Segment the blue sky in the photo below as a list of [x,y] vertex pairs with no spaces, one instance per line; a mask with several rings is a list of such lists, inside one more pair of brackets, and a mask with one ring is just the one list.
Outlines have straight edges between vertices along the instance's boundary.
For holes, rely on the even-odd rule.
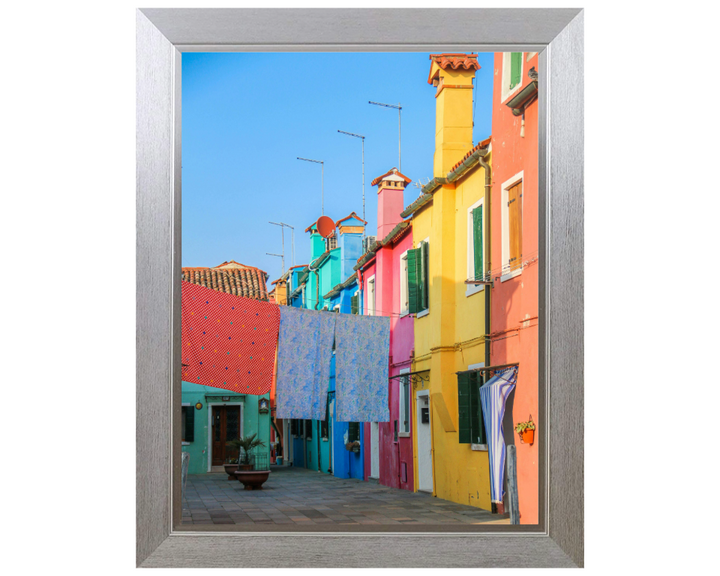
[[[434,87],[426,83],[430,68],[429,53],[184,53],[182,67],[182,266],[215,266],[230,259],[268,271],[270,282],[281,275],[281,260],[265,253],[282,253],[281,230],[268,221],[283,222],[295,227],[295,264],[307,264],[310,250],[309,235],[303,231],[321,215],[321,166],[297,160],[297,156],[324,161],[325,214],[336,221],[354,211],[362,215],[362,167],[361,140],[337,133],[337,129],[365,135],[365,191],[368,234],[376,234],[377,189],[369,185],[372,179],[398,166],[398,111],[368,104],[368,100],[402,105],[402,172],[414,181],[431,179],[434,149],[435,109]],[[480,70],[476,73],[475,143],[491,135],[492,53],[479,53]],[[292,265],[289,231],[285,233],[285,268]],[[405,205],[416,199],[420,191],[412,184],[405,190]]]

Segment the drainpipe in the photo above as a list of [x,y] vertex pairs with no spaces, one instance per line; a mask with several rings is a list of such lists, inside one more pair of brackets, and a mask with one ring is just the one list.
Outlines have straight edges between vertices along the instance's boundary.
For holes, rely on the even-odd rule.
[[309,268],[309,272],[314,272],[316,277],[316,301],[315,310],[318,310],[320,302],[319,291],[319,274],[318,269]]
[[[479,165],[485,170],[485,204],[487,216],[487,232],[486,237],[491,240],[492,223],[491,208],[492,170],[490,166],[486,161],[484,156],[478,158]],[[490,351],[491,343],[489,339],[489,334],[491,333],[490,320],[490,312],[491,308],[490,295],[492,284],[485,285],[485,296],[484,300],[485,306],[485,358],[486,366],[492,365],[490,361]],[[491,260],[491,250],[487,250],[488,255],[487,262],[485,267],[487,271],[492,271]],[[487,372],[483,372],[483,376],[485,381],[487,380]]]

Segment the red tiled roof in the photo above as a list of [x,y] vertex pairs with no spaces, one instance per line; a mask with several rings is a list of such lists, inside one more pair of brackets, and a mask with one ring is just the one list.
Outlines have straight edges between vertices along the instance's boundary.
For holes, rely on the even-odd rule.
[[365,224],[367,224],[367,222],[361,218],[353,211],[351,214],[344,218],[337,221],[335,224],[336,227],[340,225],[343,222],[352,218],[354,218],[364,223]]
[[451,173],[455,170],[466,160],[474,153],[483,148],[485,148],[490,144],[491,138],[488,138],[478,143],[475,147],[474,147],[466,153],[460,161],[454,165],[450,171]]
[[233,261],[229,261],[213,268],[201,267],[190,267],[182,268],[182,280],[221,292],[259,300],[269,300],[266,285],[268,274],[256,267],[246,266]]
[[376,185],[389,175],[394,174],[404,179],[407,185],[412,181],[410,179],[398,171],[397,168],[393,168],[381,176],[376,177],[371,183],[371,187]]
[[[430,58],[433,62],[437,63],[439,67],[445,70],[449,68],[455,69],[462,68],[468,70],[478,70],[481,68],[477,60],[477,54],[455,53],[445,53],[441,54],[431,54]],[[431,73],[428,79],[428,83],[432,85],[432,66],[431,68]]]

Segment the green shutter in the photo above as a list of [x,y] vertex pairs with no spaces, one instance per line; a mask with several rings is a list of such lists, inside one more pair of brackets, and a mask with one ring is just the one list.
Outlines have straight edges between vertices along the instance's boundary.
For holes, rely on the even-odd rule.
[[474,280],[482,279],[484,275],[483,258],[483,208],[482,205],[472,211],[473,229],[474,273]]
[[185,442],[194,442],[194,422],[195,410],[194,406],[187,406],[182,408],[186,411],[185,418]]
[[464,444],[471,443],[471,404],[470,400],[471,396],[470,372],[463,372],[458,375],[458,442]]
[[471,437],[472,443],[480,444],[483,437],[481,427],[481,418],[480,413],[481,409],[481,405],[479,397],[479,387],[482,383],[482,379],[479,372],[475,371],[469,373],[469,391],[470,401],[469,399]]
[[357,315],[359,310],[359,295],[353,295],[351,298],[351,314]]
[[522,53],[511,53],[511,77],[510,88],[512,89],[520,83],[521,76],[522,60]]
[[477,372],[477,381],[475,385],[475,389],[477,394],[477,402],[478,428],[476,436],[478,444],[486,444],[486,432],[484,422],[484,417],[482,409],[482,403],[480,397],[479,389],[484,383],[483,372]]
[[349,422],[348,438],[348,442],[359,441],[360,437],[359,430],[359,422]]
[[420,249],[409,249],[407,255],[408,281],[409,313],[415,314],[422,311],[420,293],[421,287],[418,279],[419,277],[418,270],[420,263]]
[[422,285],[421,302],[421,309],[425,310],[429,309],[429,246],[428,242],[424,242],[421,244],[422,262],[422,272],[420,277]]

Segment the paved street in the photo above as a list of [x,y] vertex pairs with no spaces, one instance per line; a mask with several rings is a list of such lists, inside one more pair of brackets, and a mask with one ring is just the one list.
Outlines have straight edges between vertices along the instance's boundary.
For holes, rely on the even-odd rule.
[[457,531],[479,525],[510,523],[507,518],[480,509],[435,498],[430,495],[391,488],[354,479],[342,479],[301,468],[287,467],[274,467],[262,490],[244,490],[240,482],[227,480],[227,474],[188,475],[185,498],[183,502],[183,526],[198,525],[215,525],[229,529],[263,530],[302,529],[315,531],[322,530],[383,530],[413,527],[415,531],[439,529]]

